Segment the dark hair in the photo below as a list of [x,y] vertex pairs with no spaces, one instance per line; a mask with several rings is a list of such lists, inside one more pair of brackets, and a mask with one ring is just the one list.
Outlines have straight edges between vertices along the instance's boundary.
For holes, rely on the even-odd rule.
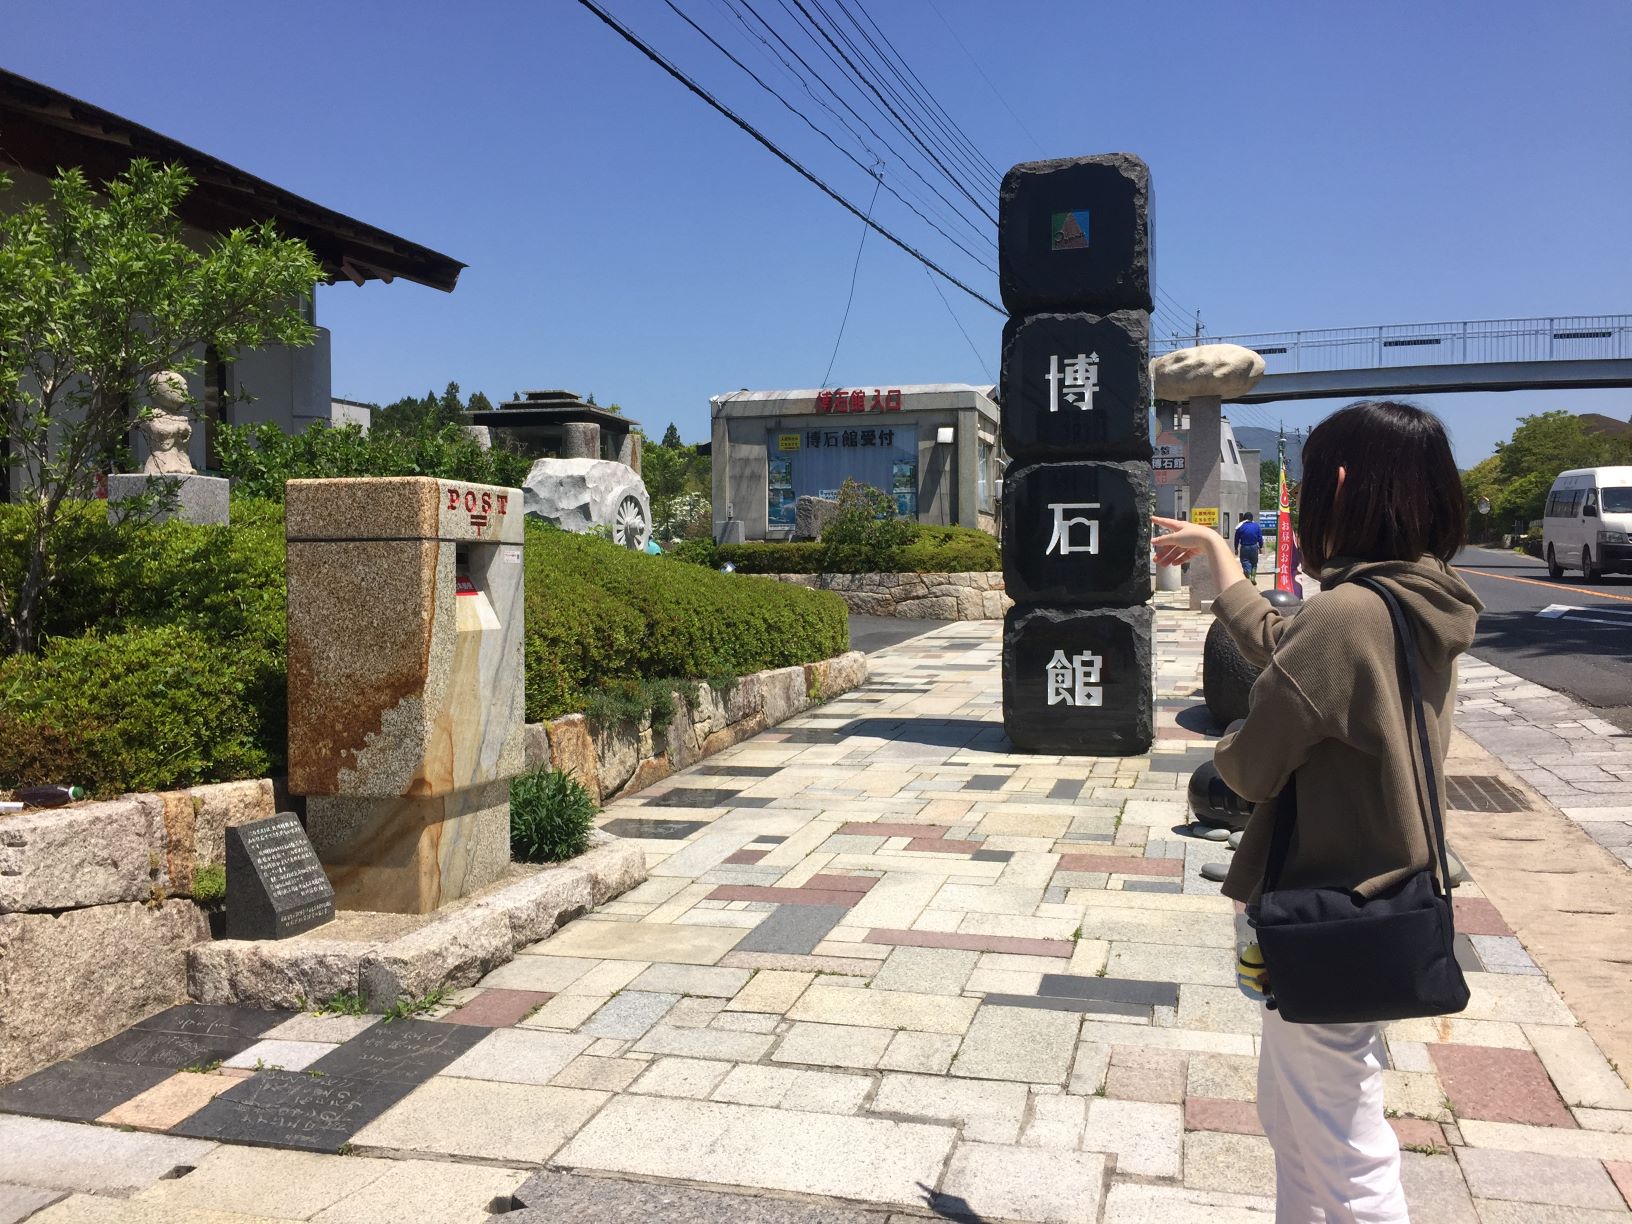
[[[1466,506],[1462,484],[1443,425],[1435,415],[1413,405],[1391,401],[1364,401],[1348,405],[1313,428],[1303,448],[1299,539],[1308,571],[1317,575],[1337,556],[1365,560],[1414,560],[1428,554],[1448,562],[1466,543]],[[1346,469],[1339,496],[1338,467]]]

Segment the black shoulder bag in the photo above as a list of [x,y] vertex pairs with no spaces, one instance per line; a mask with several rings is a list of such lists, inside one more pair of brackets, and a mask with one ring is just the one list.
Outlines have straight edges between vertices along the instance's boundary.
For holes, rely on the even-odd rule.
[[1411,628],[1396,599],[1382,586],[1366,578],[1355,581],[1380,595],[1388,606],[1408,680],[1428,797],[1428,811],[1423,813],[1431,864],[1386,892],[1368,899],[1341,888],[1280,889],[1279,881],[1288,853],[1297,815],[1294,777],[1280,797],[1260,900],[1250,913],[1268,972],[1273,1007],[1288,1021],[1300,1023],[1349,1023],[1376,1022],[1461,1012],[1469,1002],[1469,991],[1453,950],[1454,928],[1445,837]]

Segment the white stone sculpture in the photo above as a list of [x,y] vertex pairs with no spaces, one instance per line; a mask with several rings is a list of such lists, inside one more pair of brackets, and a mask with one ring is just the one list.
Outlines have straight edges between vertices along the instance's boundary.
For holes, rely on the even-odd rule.
[[182,375],[174,371],[159,371],[148,378],[146,388],[153,410],[152,415],[137,422],[149,446],[149,454],[141,470],[144,475],[184,476],[195,474],[188,449],[192,433],[192,421],[186,413],[187,385]]
[[649,496],[641,477],[626,465],[609,459],[552,459],[535,460],[523,485],[525,512],[567,530],[582,533],[597,527],[610,527],[614,541],[633,550],[643,550],[651,537],[652,520]]
[[1154,359],[1150,364],[1156,399],[1172,402],[1182,402],[1208,397],[1228,400],[1248,393],[1265,373],[1264,358],[1254,350],[1234,344],[1211,344],[1181,348]]

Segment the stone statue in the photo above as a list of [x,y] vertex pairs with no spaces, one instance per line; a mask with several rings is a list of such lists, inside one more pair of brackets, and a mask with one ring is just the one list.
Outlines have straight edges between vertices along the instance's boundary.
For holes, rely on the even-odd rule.
[[1174,402],[1182,402],[1209,397],[1226,400],[1248,393],[1264,374],[1265,364],[1262,356],[1254,350],[1231,344],[1210,344],[1176,349],[1153,360],[1150,365],[1157,399]]
[[150,452],[141,470],[143,475],[185,476],[195,474],[188,450],[192,432],[192,421],[186,413],[187,385],[182,375],[174,371],[160,371],[148,377],[146,389],[154,411],[151,416],[137,423],[147,441]]

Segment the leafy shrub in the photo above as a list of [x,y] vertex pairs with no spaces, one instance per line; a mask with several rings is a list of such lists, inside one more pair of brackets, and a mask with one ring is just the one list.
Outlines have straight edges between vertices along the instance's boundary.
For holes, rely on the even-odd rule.
[[531,722],[584,708],[593,693],[619,681],[656,677],[701,678],[811,662],[843,652],[848,646],[847,611],[838,596],[733,574],[721,574],[663,556],[649,556],[529,521],[526,545],[526,715]]
[[[46,646],[40,656],[0,659],[0,782],[66,782],[105,795],[257,776],[282,768],[287,753],[285,585],[282,505],[234,498],[231,526],[108,524],[103,502],[76,504],[66,512],[52,555],[79,558],[64,567],[44,619]],[[526,555],[527,718],[534,721],[589,707],[602,718],[673,717],[671,692],[688,680],[724,677],[827,658],[848,648],[847,612],[838,597],[631,552],[613,544],[529,522]],[[20,507],[0,505],[0,586],[12,581],[24,562]]]
[[831,572],[857,573],[886,571],[892,552],[912,540],[917,524],[898,516],[896,502],[881,490],[847,478],[839,489],[838,507],[822,532],[821,540]]
[[852,550],[832,548],[824,537],[821,542],[759,541],[718,547],[715,552],[718,562],[730,561],[739,572],[757,574],[816,573],[911,572],[924,573],[990,571],[1002,569],[998,540],[984,531],[957,527],[934,527],[908,523],[910,534],[907,542],[877,556],[877,568],[851,569],[858,555]]
[[638,724],[649,718],[654,731],[663,731],[670,725],[677,711],[673,694],[688,687],[687,683],[679,680],[624,678],[611,681],[590,695],[584,709],[585,716],[595,729],[627,724]]
[[513,859],[531,863],[551,863],[564,861],[583,853],[587,848],[596,808],[586,788],[572,775],[557,769],[531,771],[516,778],[511,783],[511,844]]
[[0,663],[0,778],[11,783],[72,783],[98,796],[265,775],[273,764],[255,660],[239,660],[233,647],[178,625],[51,639],[41,656],[15,656]]
[[730,562],[740,574],[819,573],[826,572],[827,549],[818,541],[753,541],[739,544],[719,546],[716,551],[719,565]]
[[298,434],[287,434],[271,423],[222,428],[217,436],[223,474],[233,479],[236,494],[281,502],[287,479],[420,475],[504,486],[520,486],[532,463],[523,455],[500,442],[486,450],[460,425],[428,422],[408,433],[379,428],[365,433],[354,423],[336,428],[320,422]]
[[680,540],[665,548],[666,555],[671,559],[715,569],[722,563],[717,554],[717,547],[710,537],[703,537]]
[[223,864],[206,864],[195,869],[192,876],[191,891],[192,898],[197,905],[215,905],[224,901],[226,892],[226,872]]
[[890,559],[893,569],[901,572],[944,573],[985,572],[1002,570],[999,541],[989,533],[975,529],[959,527],[937,527],[917,525],[912,539],[895,550]]

